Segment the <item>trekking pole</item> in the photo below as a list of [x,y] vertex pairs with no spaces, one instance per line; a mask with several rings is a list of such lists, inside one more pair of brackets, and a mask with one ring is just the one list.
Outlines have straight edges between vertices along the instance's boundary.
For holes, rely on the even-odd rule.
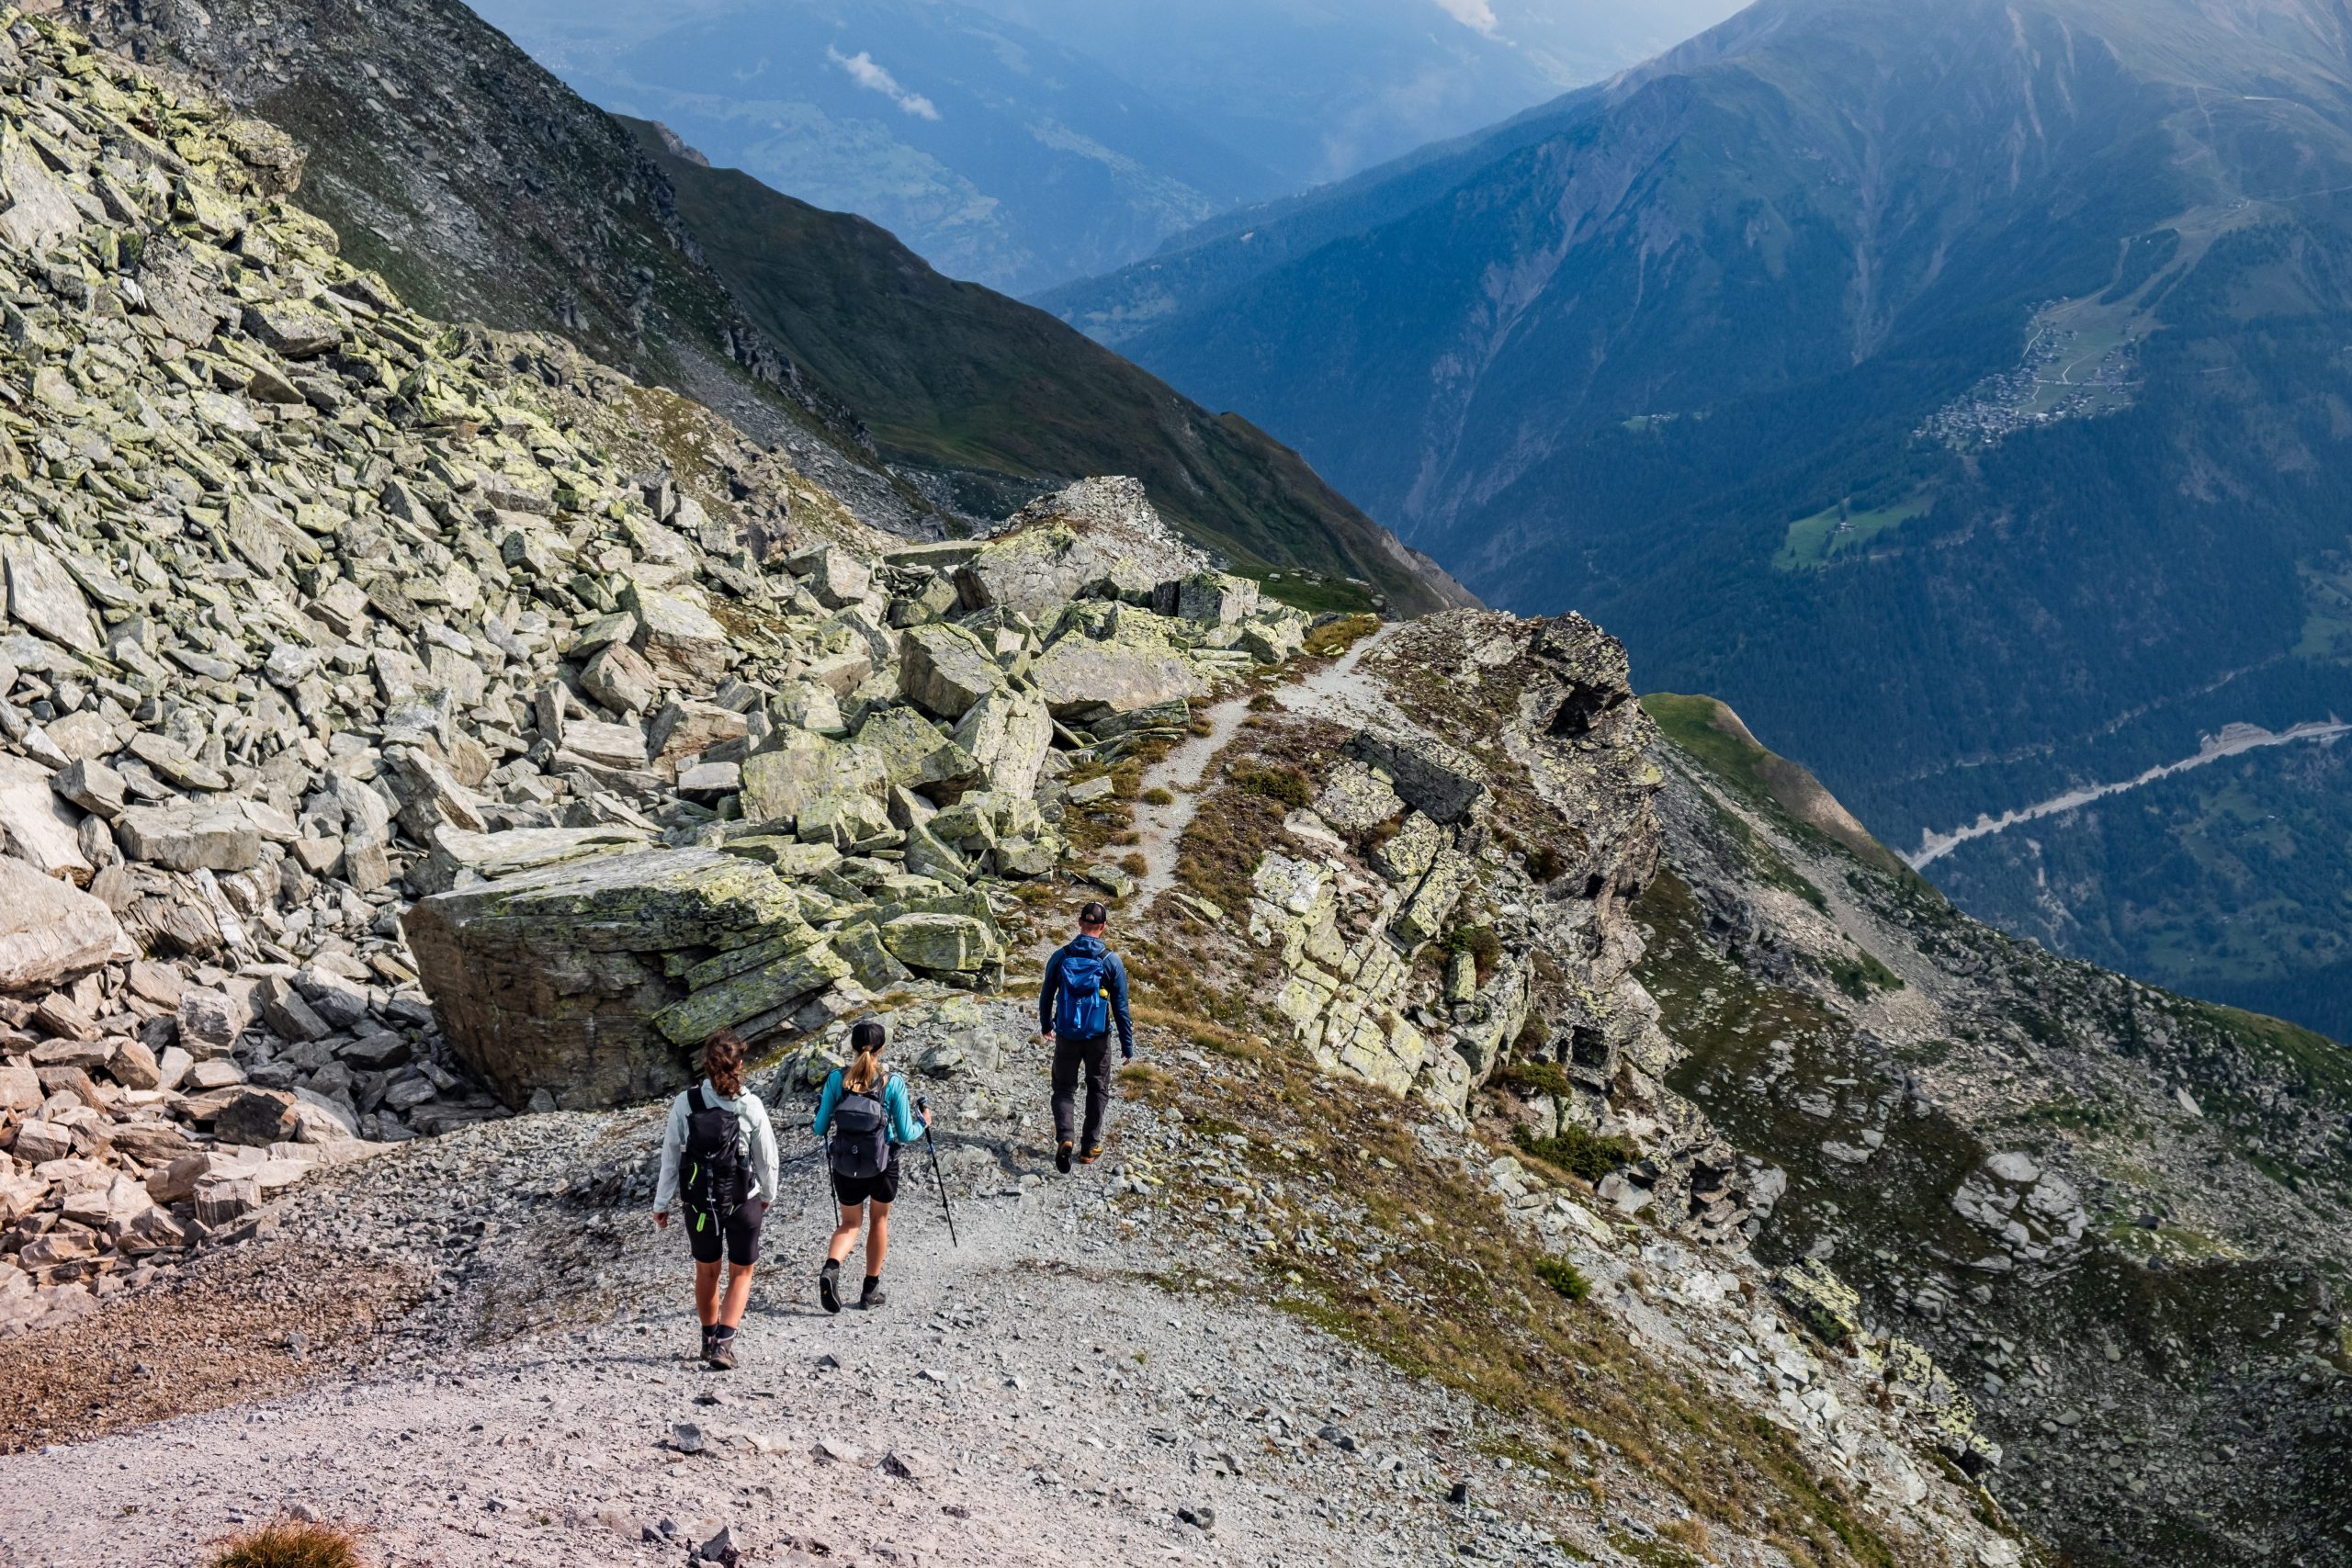
[[917,1099],[918,1109],[925,1113],[924,1138],[929,1150],[935,1180],[951,1233],[951,1245],[960,1247],[952,1210],[940,1165],[934,1138],[927,1119],[928,1106],[927,1099]]

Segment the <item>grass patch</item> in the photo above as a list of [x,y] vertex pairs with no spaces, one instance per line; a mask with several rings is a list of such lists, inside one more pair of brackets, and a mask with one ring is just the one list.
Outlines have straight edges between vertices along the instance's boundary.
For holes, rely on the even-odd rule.
[[288,1518],[277,1520],[227,1539],[209,1560],[209,1568],[363,1568],[357,1534],[345,1527]]
[[1592,1289],[1590,1281],[1581,1271],[1565,1258],[1544,1257],[1534,1259],[1532,1269],[1536,1277],[1565,1299],[1573,1302],[1581,1302],[1589,1298]]
[[[1260,1271],[1280,1310],[1367,1349],[1406,1372],[1464,1393],[1494,1412],[1532,1455],[1606,1443],[1690,1512],[1725,1527],[1757,1522],[1784,1536],[1796,1568],[1895,1568],[1894,1551],[1870,1529],[1840,1479],[1812,1471],[1790,1438],[1685,1373],[1637,1350],[1609,1314],[1571,1308],[1572,1294],[1545,1265],[1558,1260],[1518,1240],[1480,1168],[1428,1154],[1395,1099],[1370,1086],[1321,1076],[1299,1052],[1277,1049],[1246,1067],[1210,1057],[1207,1069],[1178,1060],[1169,1079],[1139,1093],[1182,1128],[1185,1141],[1215,1136],[1233,1121],[1249,1135],[1243,1168],[1254,1189],[1246,1212],[1272,1239],[1237,1247],[1243,1234],[1223,1226],[1204,1244]],[[1202,1214],[1207,1198],[1230,1202],[1231,1190],[1208,1185],[1182,1159],[1168,1164],[1164,1199],[1171,1212]]]
[[1317,658],[1335,658],[1344,653],[1361,639],[1377,631],[1382,623],[1378,615],[1366,613],[1342,615],[1339,618],[1310,629],[1303,641],[1304,651]]
[[1565,1070],[1555,1063],[1542,1061],[1514,1061],[1506,1064],[1497,1074],[1493,1081],[1521,1095],[1546,1095],[1560,1099],[1571,1098],[1574,1091]]
[[1162,807],[1174,805],[1175,795],[1168,788],[1156,786],[1142,792],[1138,798],[1144,804]]
[[1882,962],[1865,950],[1857,949],[1852,955],[1835,955],[1826,960],[1830,979],[1839,991],[1853,1001],[1866,1002],[1874,992],[1902,990],[1905,983]]
[[1556,1136],[1538,1139],[1522,1127],[1515,1130],[1514,1140],[1521,1150],[1538,1159],[1591,1183],[1640,1158],[1640,1149],[1630,1140],[1622,1136],[1604,1136],[1577,1126],[1565,1129]]
[[1467,953],[1473,956],[1478,982],[1483,985],[1493,974],[1500,960],[1503,949],[1501,940],[1489,925],[1466,925],[1454,928],[1447,933],[1444,942],[1447,953]]
[[1305,808],[1313,799],[1313,785],[1303,772],[1292,767],[1269,767],[1251,764],[1236,767],[1229,775],[1233,783],[1244,792],[1276,802],[1291,809]]
[[1258,577],[1263,597],[1311,615],[1336,614],[1344,615],[1373,613],[1376,604],[1372,592],[1352,581],[1293,570]]
[[[1908,881],[1920,880],[1908,865],[1849,818],[1807,769],[1762,747],[1727,706],[1712,697],[1655,693],[1641,698],[1642,705],[1669,741],[1704,770],[1784,821],[1798,839],[1839,844],[1868,864]],[[1820,900],[1817,888],[1809,902]]]
[[1771,561],[1775,570],[1792,571],[1818,567],[1838,556],[1863,547],[1872,539],[1929,512],[1933,497],[1921,495],[1896,504],[1857,513],[1840,504],[1789,525],[1782,547]]

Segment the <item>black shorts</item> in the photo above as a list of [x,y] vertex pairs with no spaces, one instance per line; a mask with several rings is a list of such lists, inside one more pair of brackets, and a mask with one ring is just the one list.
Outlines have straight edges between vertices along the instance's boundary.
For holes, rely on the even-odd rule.
[[837,1202],[843,1207],[854,1207],[868,1201],[886,1205],[894,1202],[898,1195],[902,1164],[894,1153],[893,1160],[878,1175],[869,1178],[846,1177],[837,1173],[832,1174],[832,1184]]
[[730,1263],[739,1268],[749,1268],[757,1262],[761,1228],[767,1204],[754,1198],[737,1208],[731,1215],[721,1217],[686,1206],[684,1214],[695,1260],[702,1265],[718,1263],[723,1252]]

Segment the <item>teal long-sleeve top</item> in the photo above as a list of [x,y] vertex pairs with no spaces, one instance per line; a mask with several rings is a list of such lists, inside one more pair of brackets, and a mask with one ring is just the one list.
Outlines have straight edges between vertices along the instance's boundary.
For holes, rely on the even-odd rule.
[[[893,1073],[887,1077],[881,1099],[889,1121],[888,1138],[893,1145],[908,1145],[920,1141],[922,1132],[903,1078]],[[828,1136],[835,1110],[843,1093],[843,1072],[837,1067],[828,1076],[814,1121],[814,1131],[819,1137]]]

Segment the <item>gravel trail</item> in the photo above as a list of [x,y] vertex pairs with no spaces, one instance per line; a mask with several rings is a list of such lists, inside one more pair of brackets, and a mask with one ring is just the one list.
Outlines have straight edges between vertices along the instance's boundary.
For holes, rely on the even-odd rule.
[[[1164,807],[1139,800],[1135,811],[1135,831],[1148,870],[1137,881],[1138,909],[1173,886],[1177,849],[1196,811],[1198,789],[1213,759],[1228,745],[1249,716],[1249,700],[1257,693],[1246,690],[1204,710],[1209,732],[1189,738],[1143,773],[1141,792],[1167,789],[1175,798]],[[1389,623],[1357,641],[1340,659],[1272,691],[1287,710],[1360,723],[1373,718],[1394,719],[1393,705],[1374,682],[1356,669],[1368,653],[1391,642],[1402,624]]]
[[[291,1507],[361,1527],[380,1565],[673,1562],[725,1526],[752,1563],[944,1564],[1159,1562],[1332,1564],[1427,1562],[1466,1527],[1526,1530],[1443,1502],[1454,1477],[1490,1463],[1468,1445],[1475,1412],[1254,1300],[1255,1280],[1132,1200],[1129,1160],[1161,1158],[1154,1112],[1122,1105],[1104,1164],[1062,1179],[1025,1138],[1044,1108],[1035,1064],[1009,1053],[1003,1066],[932,1092],[963,1243],[951,1246],[926,1153],[910,1151],[879,1311],[823,1314],[813,1283],[831,1210],[799,1100],[784,1099],[785,1191],[770,1216],[739,1371],[713,1373],[696,1362],[685,1245],[627,1200],[566,1198],[584,1172],[637,1168],[656,1129],[648,1112],[528,1117],[409,1148],[297,1193],[268,1246],[329,1278],[344,1258],[397,1247],[448,1260],[420,1313],[366,1356],[292,1391],[0,1458],[0,1558],[22,1568],[185,1568],[227,1531]],[[175,1350],[145,1348],[137,1366],[172,1375]],[[1019,1008],[994,1003],[1007,1035],[1020,1032]]]

